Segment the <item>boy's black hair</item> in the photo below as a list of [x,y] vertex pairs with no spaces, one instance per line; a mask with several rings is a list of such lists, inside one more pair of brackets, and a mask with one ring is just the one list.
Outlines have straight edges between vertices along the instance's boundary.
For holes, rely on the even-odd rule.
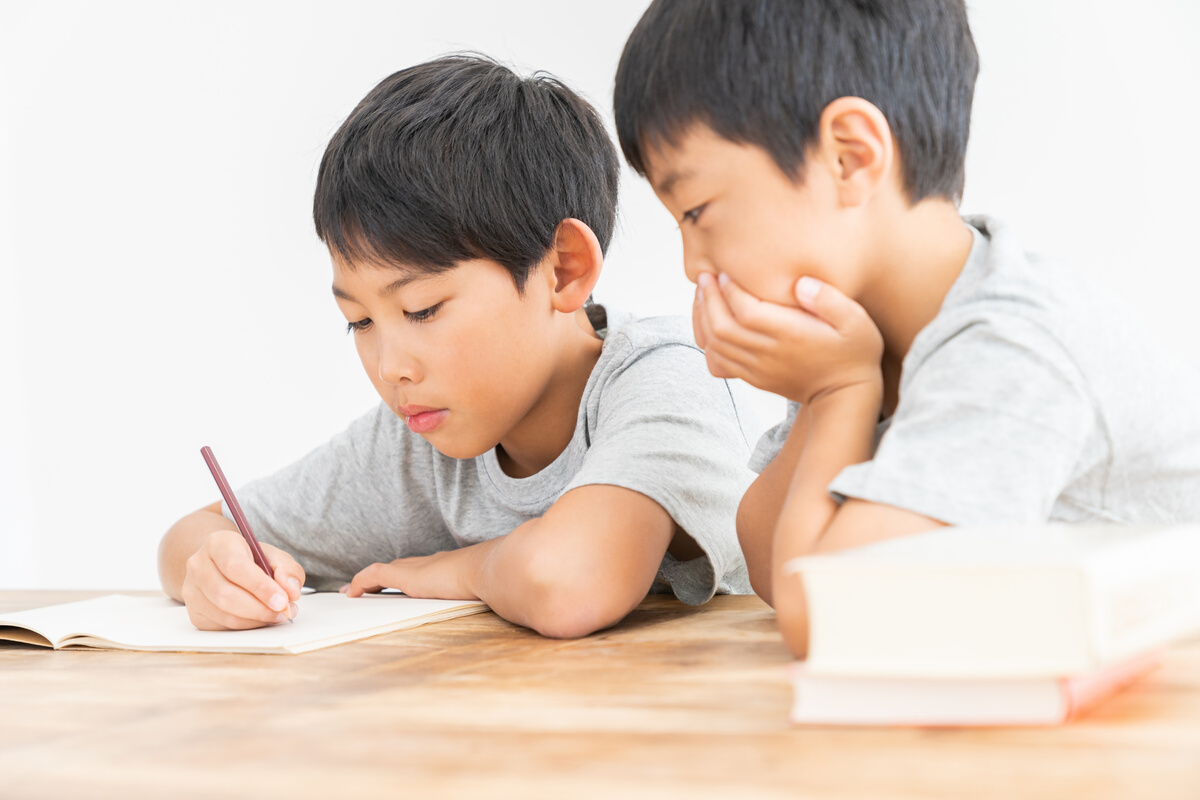
[[888,121],[900,152],[905,190],[912,204],[930,196],[959,200],[964,184],[964,165],[978,59],[963,0],[654,0],[627,40],[616,75],[614,101],[618,138],[628,162],[644,177],[647,147],[678,145],[678,137],[693,123],[705,124],[726,140],[763,147],[792,180],[801,180],[806,149],[818,140],[820,114],[829,103],[842,96],[857,96],[877,105]]
[[380,262],[427,272],[442,272],[467,259],[490,258],[508,269],[521,292],[529,273],[553,245],[556,228],[565,218],[577,218],[589,226],[606,249],[614,227],[620,160],[598,114],[587,102],[551,76],[541,73],[525,78],[483,56],[464,54],[439,58],[400,71],[382,80],[358,105],[329,142],[319,168],[313,210],[317,234],[335,254],[350,262]]

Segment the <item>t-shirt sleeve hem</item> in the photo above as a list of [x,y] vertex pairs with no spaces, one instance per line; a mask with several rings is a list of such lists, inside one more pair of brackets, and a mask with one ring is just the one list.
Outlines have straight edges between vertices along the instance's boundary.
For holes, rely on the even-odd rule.
[[784,419],[764,432],[759,438],[752,450],[750,458],[747,464],[748,468],[759,475],[780,452],[793,426],[799,410],[799,404],[794,401],[788,400],[787,409]]
[[870,463],[851,466],[842,471],[827,488],[839,503],[851,498],[887,505],[917,513],[950,525],[972,525],[1006,523],[1027,523],[1041,521],[1035,516],[1013,513],[1018,509],[993,507],[966,499],[961,499],[942,491],[908,481],[900,477],[887,474]]
[[718,592],[719,584],[716,578],[711,557],[706,550],[705,555],[685,561],[678,561],[667,552],[660,565],[659,575],[668,582],[675,597],[687,605],[700,605],[711,599]]

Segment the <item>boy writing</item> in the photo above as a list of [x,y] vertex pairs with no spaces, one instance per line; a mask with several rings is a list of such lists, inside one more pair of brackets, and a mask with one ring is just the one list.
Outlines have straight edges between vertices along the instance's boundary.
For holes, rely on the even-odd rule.
[[499,615],[553,637],[578,637],[620,621],[651,589],[667,587],[687,603],[703,603],[715,592],[749,589],[734,530],[737,502],[753,476],[742,464],[749,453],[726,382],[711,377],[683,319],[628,321],[588,304],[614,224],[619,161],[600,119],[582,99],[550,77],[523,78],[486,59],[458,55],[418,65],[386,78],[361,102],[329,143],[320,167],[314,203],[315,225],[333,260],[333,292],[381,405],[297,463],[236,492],[274,570],[274,581],[258,569],[219,502],[188,515],[169,529],[160,546],[160,574],[167,594],[186,603],[192,623],[203,629],[259,627],[293,617],[303,584],[355,596],[389,586],[419,597],[485,600]]
[[630,36],[618,68],[614,100],[622,151],[681,225],[686,273],[697,285],[693,327],[714,375],[740,378],[790,399],[788,420],[762,438],[751,465],[762,472],[739,505],[738,532],[755,590],[775,607],[783,635],[797,657],[807,650],[807,620],[801,583],[783,569],[790,559],[952,524],[1110,521],[1134,524],[1200,520],[1200,417],[1188,406],[1200,390],[1200,376],[1142,340],[1120,308],[1073,271],[1025,253],[1008,228],[988,217],[961,218],[958,212],[977,59],[962,0],[655,0]]

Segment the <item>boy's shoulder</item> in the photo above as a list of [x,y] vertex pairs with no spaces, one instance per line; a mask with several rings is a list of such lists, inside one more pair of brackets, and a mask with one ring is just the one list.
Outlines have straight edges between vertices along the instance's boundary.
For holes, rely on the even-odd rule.
[[1006,223],[991,216],[976,215],[963,218],[973,232],[974,244],[962,272],[943,302],[942,314],[965,310],[1002,317],[1010,315],[1035,320],[1051,328],[1059,327],[1053,321],[1074,312],[1077,307],[1112,303],[1100,289],[1066,261],[1026,250],[1018,234]]
[[686,317],[669,315],[649,317],[639,317],[627,312],[601,307],[603,316],[598,317],[600,324],[593,323],[603,342],[601,355],[593,371],[592,383],[600,384],[631,371],[646,375],[656,369],[669,372],[670,376],[663,374],[662,379],[721,382],[709,375],[703,350],[696,345],[690,320]]
[[1008,227],[990,218],[968,218],[975,231],[972,252],[937,316],[917,335],[902,365],[899,403],[871,461],[845,468],[829,487],[836,494],[905,508],[948,523],[1110,520],[1137,524],[1194,519],[1198,508],[1194,486],[1200,471],[1200,420],[1182,398],[1200,396],[1200,370],[1171,354],[1142,331],[1118,300],[1064,261],[1029,254]]
[[690,321],[685,316],[669,315],[646,317],[638,317],[630,313],[605,307],[605,325],[603,329],[604,347],[610,349],[635,352],[679,345],[703,355],[703,351],[696,345]]
[[[904,372],[911,374],[930,358],[947,350],[968,357],[967,350],[1013,354],[1019,349],[1038,359],[1056,361],[1063,370],[1088,372],[1103,367],[1104,354],[1115,343],[1121,351],[1149,346],[1146,338],[1132,328],[1132,321],[1115,298],[1065,259],[1051,258],[1026,250],[1019,237],[1008,225],[994,218],[982,215],[965,217],[975,240],[963,270],[945,297],[937,316],[918,334],[905,360]],[[1113,319],[1123,320],[1117,342]]]
[[695,342],[690,318],[680,316],[659,316],[639,318],[627,313],[608,311],[607,327],[597,330],[604,340],[602,350],[585,391],[585,398],[612,397],[632,392],[655,395],[693,393],[698,397],[726,396],[729,392],[727,381],[710,375],[704,352]]
[[[602,435],[602,420],[619,421],[622,427],[639,414],[648,419],[659,417],[666,410],[686,411],[699,419],[707,419],[716,427],[738,429],[740,438],[746,440],[746,425],[753,427],[753,414],[734,394],[728,382],[709,373],[704,351],[695,343],[691,320],[682,316],[639,317],[607,309],[606,327],[598,329],[604,339],[602,352],[588,382],[580,412],[590,432]],[[606,406],[610,413],[601,413]]]

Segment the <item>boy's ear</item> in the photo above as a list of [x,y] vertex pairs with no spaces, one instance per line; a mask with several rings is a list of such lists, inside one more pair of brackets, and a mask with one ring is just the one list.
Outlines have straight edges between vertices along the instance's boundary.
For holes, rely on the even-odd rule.
[[582,307],[590,295],[599,277],[603,261],[603,253],[598,239],[589,226],[577,219],[569,218],[561,221],[555,232],[554,242],[546,262],[552,281],[551,302],[556,311],[572,313]]
[[890,178],[893,168],[897,166],[893,135],[885,116],[873,103],[858,97],[841,97],[828,104],[823,111],[819,123],[820,136],[819,147],[824,161],[832,174],[839,202],[844,207],[862,206]]

